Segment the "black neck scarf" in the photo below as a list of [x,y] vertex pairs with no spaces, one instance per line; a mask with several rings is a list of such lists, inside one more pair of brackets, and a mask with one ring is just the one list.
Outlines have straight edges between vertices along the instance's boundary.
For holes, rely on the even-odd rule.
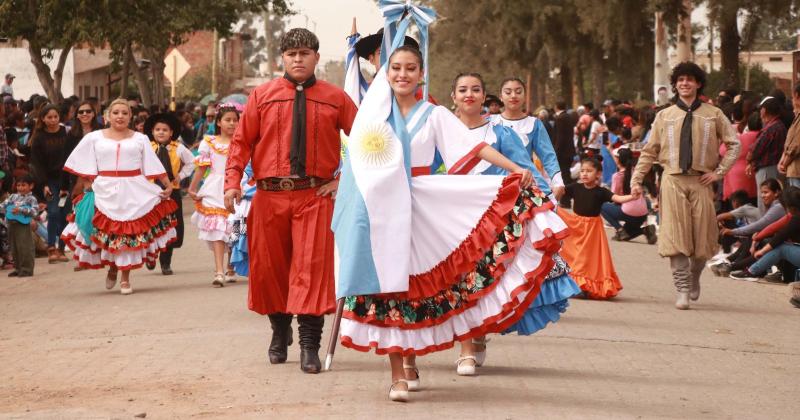
[[314,75],[302,83],[298,83],[286,73],[283,77],[295,85],[296,92],[294,102],[292,120],[292,137],[290,153],[291,174],[306,177],[306,101],[305,90],[315,84],[316,80]]
[[[166,171],[168,178],[170,182],[174,181],[175,177],[173,173],[173,169],[172,167],[168,149],[168,145],[158,143],[158,149],[156,153],[160,161],[164,167]],[[166,188],[166,185],[161,185],[161,181],[156,181],[162,188]]]
[[679,154],[679,166],[682,171],[686,172],[691,169],[693,156],[692,155],[692,132],[693,112],[700,107],[701,103],[700,99],[695,99],[693,103],[688,107],[682,100],[679,99],[675,102],[678,107],[686,112],[686,114],[681,127]]

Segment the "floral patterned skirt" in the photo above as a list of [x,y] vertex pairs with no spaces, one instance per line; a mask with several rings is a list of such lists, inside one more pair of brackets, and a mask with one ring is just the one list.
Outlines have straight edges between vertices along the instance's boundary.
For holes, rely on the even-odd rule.
[[165,251],[168,245],[177,239],[175,227],[177,223],[174,213],[178,205],[171,199],[166,199],[159,202],[139,219],[123,221],[111,219],[97,208],[92,220],[95,230],[89,238],[85,238],[74,219],[74,213],[68,217],[68,224],[62,233],[61,238],[74,252],[73,257],[82,268],[98,269],[109,266],[124,270],[139,268],[147,262],[155,263],[159,252]]
[[[410,292],[401,294],[353,296],[345,298],[344,316],[341,326],[341,341],[343,345],[361,351],[373,349],[379,354],[395,352],[420,355],[450,348],[457,341],[507,330],[521,320],[538,296],[546,279],[555,265],[554,256],[567,233],[566,226],[552,210],[553,206],[540,190],[533,188],[520,190],[518,180],[510,183],[505,180],[493,202],[484,203],[485,212],[466,239],[452,249],[448,256],[428,272],[410,277]],[[458,214],[466,204],[443,194],[427,194],[434,200],[442,200],[435,204],[442,215],[454,215],[446,218],[438,217],[437,223],[459,223]],[[415,242],[422,235],[416,236],[418,223],[415,227]],[[435,242],[437,235],[427,235]]]

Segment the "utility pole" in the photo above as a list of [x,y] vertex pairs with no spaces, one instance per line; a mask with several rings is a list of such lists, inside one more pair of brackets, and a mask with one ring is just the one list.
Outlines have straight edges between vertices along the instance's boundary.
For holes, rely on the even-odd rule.
[[658,102],[658,90],[662,87],[669,89],[668,70],[669,72],[668,51],[668,47],[666,29],[664,22],[663,12],[655,12],[655,50],[653,100]]
[[217,84],[217,71],[218,52],[219,36],[216,28],[213,32],[212,60],[211,63],[211,94],[216,96],[218,87]]
[[713,19],[709,19],[709,41],[708,46],[709,68],[709,72],[714,72],[714,23]]
[[679,62],[690,61],[692,54],[691,21],[691,14],[693,9],[692,0],[682,0],[682,9],[679,18],[677,34],[678,35],[677,44],[677,57]]

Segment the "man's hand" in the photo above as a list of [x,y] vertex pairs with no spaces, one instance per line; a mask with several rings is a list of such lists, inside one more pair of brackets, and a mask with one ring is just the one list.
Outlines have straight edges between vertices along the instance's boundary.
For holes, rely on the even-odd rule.
[[755,172],[752,164],[750,163],[748,163],[745,169],[745,172],[746,176],[750,177],[754,176],[754,172]]
[[637,199],[641,197],[643,193],[642,191],[642,187],[640,184],[636,184],[631,186],[631,195],[632,195]]
[[47,197],[48,201],[52,195],[52,193],[49,187],[45,185],[43,188],[43,192],[46,199]]
[[706,186],[707,186],[719,180],[720,178],[721,177],[714,172],[704,173],[700,178],[699,182],[700,180],[701,185]]
[[318,188],[316,194],[318,196],[323,196],[330,195],[332,199],[336,198],[338,188],[339,180],[333,180]]
[[242,192],[238,189],[232,189],[225,191],[224,198],[224,203],[227,210],[231,213],[235,213],[235,204],[241,201],[242,197]]
[[725,228],[723,228],[720,232],[721,235],[726,236],[730,236],[731,234],[731,229]]
[[563,196],[565,193],[565,187],[561,186],[557,187],[552,188],[554,197],[555,197],[556,201],[560,201]]
[[783,155],[780,160],[777,166],[777,169],[779,173],[785,175],[786,173],[786,155]]
[[766,247],[763,247],[752,254],[756,258],[760,258],[768,252],[766,249]]
[[68,191],[66,190],[61,190],[59,196],[60,197],[64,197],[68,196]]

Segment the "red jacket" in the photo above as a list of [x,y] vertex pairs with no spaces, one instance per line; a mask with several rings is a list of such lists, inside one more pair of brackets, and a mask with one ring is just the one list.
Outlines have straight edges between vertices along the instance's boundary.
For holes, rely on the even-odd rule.
[[[292,116],[295,94],[294,84],[283,78],[278,78],[257,87],[250,95],[230,147],[226,169],[225,190],[239,189],[243,171],[251,159],[255,179],[290,176],[290,159]],[[306,175],[322,178],[332,178],[340,163],[340,129],[349,134],[357,109],[346,93],[336,86],[318,79],[315,84],[305,90],[307,106],[306,133]]]

